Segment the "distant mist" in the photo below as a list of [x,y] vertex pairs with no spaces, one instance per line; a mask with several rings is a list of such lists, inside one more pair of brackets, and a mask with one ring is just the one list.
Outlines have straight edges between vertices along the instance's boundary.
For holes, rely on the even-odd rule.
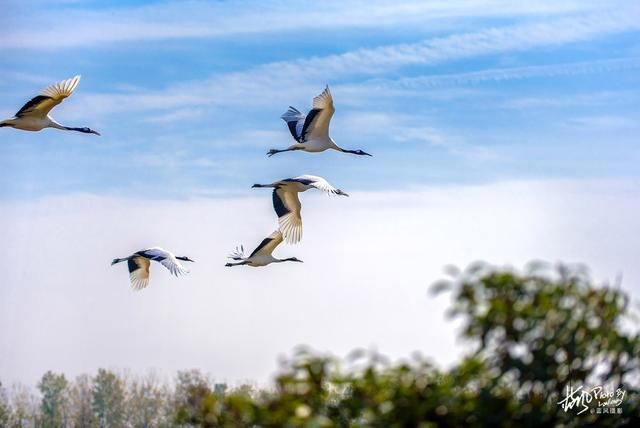
[[[29,202],[0,203],[0,344],[0,378],[5,386],[18,381],[33,386],[46,370],[66,373],[70,378],[80,373],[93,373],[100,367],[169,374],[181,369],[198,368],[225,382],[251,380],[264,384],[275,371],[279,357],[302,343],[343,356],[355,348],[374,348],[393,358],[407,357],[415,350],[445,366],[455,360],[464,345],[455,341],[455,325],[445,320],[443,298],[429,297],[427,290],[449,263],[464,266],[474,260],[521,266],[532,259],[588,263],[598,281],[623,275],[623,287],[638,297],[640,272],[637,256],[640,252],[640,190],[636,182],[615,181],[607,182],[559,180],[503,182],[476,186],[450,186],[399,192],[351,192],[351,198],[329,198],[314,192],[302,193],[304,236],[300,246],[278,246],[276,257],[298,257],[306,263],[276,265],[265,268],[225,268],[226,256],[240,242],[250,251],[277,226],[268,193],[256,191],[246,198],[231,197],[177,201],[124,199],[84,194],[51,197]],[[110,260],[156,244],[196,260],[189,275],[175,279],[161,265],[152,265],[150,287],[137,293],[130,289],[125,265],[110,266]]]

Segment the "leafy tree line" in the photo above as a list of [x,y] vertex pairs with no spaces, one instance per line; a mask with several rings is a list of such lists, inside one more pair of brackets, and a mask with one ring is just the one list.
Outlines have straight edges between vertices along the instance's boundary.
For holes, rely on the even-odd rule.
[[[94,376],[82,375],[70,382],[63,374],[46,372],[38,384],[38,398],[27,389],[0,387],[0,427],[330,427],[523,427],[640,426],[640,339],[637,314],[631,307],[629,298],[618,286],[595,286],[583,268],[561,266],[554,270],[539,264],[529,265],[522,273],[483,264],[475,264],[463,271],[449,268],[450,277],[431,286],[434,294],[448,293],[453,301],[448,315],[462,320],[461,336],[474,346],[454,367],[444,371],[418,356],[401,363],[392,363],[380,355],[357,351],[344,360],[301,348],[281,368],[271,389],[260,390],[247,384],[230,389],[195,370],[178,372],[171,386],[152,375],[140,378],[101,369]],[[570,390],[592,391],[572,406],[561,406]],[[592,387],[603,385],[605,391],[625,391],[613,401],[593,393]],[[609,413],[596,412],[598,407],[613,411]]]
[[177,426],[176,419],[177,409],[188,401],[187,392],[198,388],[208,391],[253,393],[254,388],[248,384],[227,391],[226,385],[214,383],[210,377],[197,370],[179,371],[171,385],[153,373],[142,377],[133,376],[126,372],[119,372],[103,369],[99,369],[95,376],[81,375],[70,381],[64,375],[47,371],[37,384],[37,394],[22,385],[15,385],[9,389],[0,383],[0,427],[172,427]]

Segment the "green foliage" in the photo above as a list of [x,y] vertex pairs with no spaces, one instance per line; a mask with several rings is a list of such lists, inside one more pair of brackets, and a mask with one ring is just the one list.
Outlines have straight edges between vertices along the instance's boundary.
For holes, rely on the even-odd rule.
[[9,426],[11,415],[11,409],[9,405],[6,392],[0,380],[0,427]]
[[28,428],[36,426],[40,417],[39,406],[38,400],[36,398],[27,387],[21,384],[13,384],[9,394],[9,400],[10,413],[7,427],[14,428]]
[[[483,264],[471,265],[464,274],[454,274],[451,280],[436,284],[435,291],[450,290],[454,293],[454,305],[449,314],[463,319],[463,336],[477,344],[477,351],[471,358],[484,364],[486,373],[491,373],[480,391],[484,396],[495,397],[505,389],[521,399],[506,406],[497,406],[490,412],[501,421],[509,420],[518,425],[536,423],[533,425],[562,423],[567,425],[591,423],[607,424],[601,415],[582,415],[577,419],[574,413],[560,412],[557,403],[568,385],[608,385],[613,388],[623,386],[627,391],[627,400],[622,406],[624,416],[637,415],[639,410],[638,379],[640,372],[640,336],[627,330],[633,319],[629,311],[629,297],[619,289],[606,285],[600,288],[594,287],[584,269],[561,266],[553,273],[544,265],[532,263],[524,274],[505,270],[498,270]],[[622,418],[617,415],[608,423],[619,423]],[[509,408],[516,404],[518,411],[513,411]]]
[[67,424],[68,410],[68,382],[63,374],[58,375],[48,370],[43,376],[38,384],[38,388],[42,394],[42,398],[40,407],[41,413],[41,418],[40,425],[44,428],[54,428],[63,426]]
[[125,400],[123,383],[115,373],[104,369],[99,369],[97,375],[94,380],[94,384],[92,394],[92,407],[98,420],[100,428],[118,428],[124,426],[124,418]]
[[[59,421],[66,391],[70,391],[70,426],[97,427],[192,427],[391,427],[521,427],[640,426],[640,337],[627,295],[617,287],[596,287],[583,269],[561,267],[553,271],[541,265],[532,265],[523,273],[482,264],[474,264],[463,272],[450,268],[450,278],[435,284],[431,289],[436,295],[445,292],[453,299],[449,315],[461,322],[461,335],[474,347],[459,363],[446,371],[433,366],[421,357],[393,364],[380,355],[357,352],[342,360],[305,349],[299,349],[290,360],[283,363],[272,390],[261,390],[245,385],[230,389],[224,384],[217,384],[197,370],[177,372],[174,390],[161,386],[153,376],[143,379],[126,379],[101,368],[94,380],[81,375],[70,388],[63,376],[47,372],[39,384],[43,397],[39,414],[28,414],[30,398],[23,390],[14,400],[14,408],[0,395],[0,418],[8,418],[10,426],[33,426],[29,421]],[[588,412],[578,415],[576,409],[566,411],[557,404],[563,399],[567,387],[596,386],[625,389],[626,395],[621,405],[622,414],[608,415]],[[63,416],[61,426],[67,426]]]
[[[223,396],[214,394],[207,388],[193,388],[189,390],[188,406],[179,407],[176,422],[207,427],[259,426],[264,427],[403,427],[564,426],[569,427],[638,425],[640,408],[638,381],[640,374],[640,335],[627,330],[630,318],[628,297],[618,289],[606,286],[602,288],[595,287],[583,270],[562,267],[553,273],[534,264],[523,274],[476,263],[463,273],[454,270],[451,278],[433,285],[434,292],[451,291],[454,301],[450,316],[462,318],[464,337],[476,344],[476,349],[449,371],[442,372],[421,359],[398,365],[390,365],[377,355],[349,360],[351,368],[343,370],[336,359],[303,350],[297,353],[276,378],[276,390],[257,399],[249,396],[232,392]],[[577,414],[564,411],[558,404],[565,387],[603,384],[611,388],[622,387],[628,392],[620,415]],[[191,409],[186,418],[185,408]]]
[[126,401],[128,426],[135,428],[160,427],[165,426],[164,422],[168,419],[167,415],[173,412],[168,401],[168,393],[152,374],[142,379],[136,378],[131,379],[127,386],[127,397]]
[[98,422],[92,406],[93,386],[92,380],[90,376],[84,374],[77,377],[70,390],[70,412],[71,426],[75,427],[92,428],[98,427]]

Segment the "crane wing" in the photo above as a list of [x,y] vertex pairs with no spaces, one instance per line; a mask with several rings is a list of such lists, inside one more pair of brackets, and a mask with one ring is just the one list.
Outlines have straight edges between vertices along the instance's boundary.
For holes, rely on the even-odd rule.
[[338,194],[338,189],[329,184],[324,178],[318,176],[308,175],[304,175],[293,178],[298,181],[316,188],[322,191],[332,195]]
[[306,116],[301,133],[301,137],[303,141],[324,137],[328,137],[329,128],[329,124],[335,110],[331,93],[328,86],[326,86],[323,92],[314,98],[312,108]]
[[294,107],[290,106],[289,108],[281,117],[287,124],[289,130],[294,139],[299,142],[302,142],[302,131],[305,121],[306,116]]
[[298,192],[287,189],[286,186],[275,188],[272,195],[274,208],[278,216],[279,226],[285,241],[291,244],[299,242],[302,236],[302,232],[301,205],[298,196]]
[[178,276],[179,274],[183,274],[188,273],[188,270],[182,266],[182,265],[175,257],[172,253],[159,247],[153,247],[138,253],[152,260],[156,261],[160,263],[170,271],[172,275]]
[[62,81],[52,85],[46,88],[37,96],[28,101],[15,115],[17,117],[29,116],[44,117],[50,112],[52,108],[59,104],[66,98],[71,95],[78,85],[81,77],[78,75],[72,78]]
[[254,250],[249,257],[252,257],[256,255],[261,256],[271,255],[274,250],[283,240],[282,234],[278,229],[270,235],[261,242]]
[[237,246],[229,255],[228,258],[235,260],[244,260],[245,258],[244,249],[243,245],[239,245],[241,246]]
[[149,269],[150,261],[146,258],[142,256],[138,256],[128,259],[128,268],[130,275],[130,279],[131,285],[134,290],[140,290],[148,286],[149,280]]
[[159,262],[168,269],[173,275],[177,276],[181,274],[185,274],[189,272],[174,256],[163,260]]

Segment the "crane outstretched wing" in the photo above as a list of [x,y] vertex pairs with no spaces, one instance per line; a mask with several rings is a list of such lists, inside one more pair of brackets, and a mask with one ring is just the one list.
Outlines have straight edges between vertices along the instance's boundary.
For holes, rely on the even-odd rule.
[[313,103],[313,107],[307,115],[301,132],[301,137],[303,141],[319,138],[328,137],[329,128],[329,124],[335,110],[331,93],[328,86],[326,86],[323,92],[314,98]]
[[170,271],[172,275],[178,276],[182,274],[185,274],[189,272],[174,256],[171,257],[159,262]]
[[45,88],[41,93],[27,102],[15,115],[16,117],[31,116],[44,117],[50,112],[52,108],[59,104],[66,98],[71,95],[78,85],[81,77],[78,75],[72,78],[62,81]]
[[323,92],[314,98],[312,108],[309,112],[305,115],[292,106],[280,117],[287,123],[289,130],[293,137],[297,142],[302,143],[310,139],[322,137],[328,137],[328,130],[330,121],[335,111],[332,96],[328,86],[326,86]]
[[131,285],[134,290],[140,290],[148,286],[149,280],[149,270],[150,260],[142,256],[138,256],[128,259],[128,268],[130,275],[130,279]]
[[175,257],[172,253],[159,247],[153,247],[140,252],[139,253],[151,259],[160,263],[170,271],[172,275],[178,276],[178,275],[190,272],[185,268],[182,265]]
[[257,255],[271,255],[274,250],[283,240],[282,233],[278,230],[273,232],[258,245],[251,254],[250,257]]
[[302,231],[301,206],[297,192],[289,190],[285,187],[275,188],[272,195],[274,208],[278,217],[279,227],[286,242],[292,244],[299,242],[302,236]]
[[294,180],[316,188],[331,195],[344,194],[340,190],[332,186],[328,181],[323,178],[318,176],[308,175],[303,175],[294,178]]
[[302,142],[301,135],[302,137],[302,131],[306,116],[294,107],[290,106],[289,108],[281,117],[287,124],[289,130],[294,139],[298,142]]
[[228,258],[239,261],[240,260],[244,260],[245,258],[244,249],[243,245],[239,245],[241,246],[237,246],[229,255]]

